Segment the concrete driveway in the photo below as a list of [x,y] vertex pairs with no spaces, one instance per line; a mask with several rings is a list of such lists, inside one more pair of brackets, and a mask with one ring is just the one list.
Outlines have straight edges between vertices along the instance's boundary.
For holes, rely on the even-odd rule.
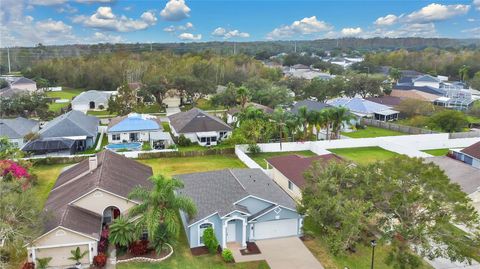
[[287,238],[260,240],[255,242],[262,253],[262,255],[272,269],[322,269],[324,268],[298,237],[289,237]]

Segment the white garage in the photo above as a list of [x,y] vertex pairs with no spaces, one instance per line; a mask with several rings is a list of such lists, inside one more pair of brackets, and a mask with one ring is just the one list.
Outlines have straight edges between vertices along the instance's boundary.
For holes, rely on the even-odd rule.
[[254,224],[254,239],[256,240],[274,238],[280,237],[297,236],[298,234],[298,219],[284,219],[282,220],[275,220],[262,222]]

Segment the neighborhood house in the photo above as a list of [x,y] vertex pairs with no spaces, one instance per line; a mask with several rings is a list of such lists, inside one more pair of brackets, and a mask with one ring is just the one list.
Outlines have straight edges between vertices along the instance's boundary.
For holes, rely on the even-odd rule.
[[399,111],[393,110],[393,108],[389,106],[384,105],[373,102],[360,98],[338,98],[328,101],[327,103],[332,106],[337,107],[344,107],[348,109],[355,115],[360,118],[370,118],[381,121],[392,121],[397,120],[399,115]]
[[139,148],[143,142],[149,143],[151,148],[156,149],[164,149],[173,143],[171,136],[168,132],[164,132],[160,119],[157,117],[152,115],[131,113],[130,115],[115,118],[110,121],[107,131],[109,144],[106,148],[117,149],[122,148],[123,144],[128,144],[137,143]]
[[34,154],[44,154],[67,155],[86,150],[94,146],[98,132],[99,121],[96,117],[86,115],[79,111],[73,110],[65,114],[58,116],[44,126],[38,133],[39,138],[28,142],[22,149],[23,151],[30,152]]
[[[478,169],[480,169],[480,146],[480,142],[479,142],[472,145],[461,150],[452,150],[451,152],[455,159],[459,160],[474,167]],[[480,173],[480,170],[478,172]]]
[[9,85],[1,89],[0,90],[0,97],[5,98],[10,98],[15,95],[19,94],[32,93],[37,91],[37,87],[36,82],[30,79],[23,77],[5,76],[1,76],[0,79],[4,79],[8,84]]
[[27,142],[26,137],[29,134],[36,134],[39,130],[39,124],[37,121],[20,117],[12,119],[0,119],[0,137],[7,137],[11,143],[21,149],[25,143]]
[[231,134],[232,128],[220,119],[205,112],[197,108],[194,108],[188,111],[177,113],[169,116],[170,124],[172,132],[175,137],[178,137],[183,134],[187,138],[191,140],[192,142],[197,143],[202,146],[210,146],[217,145],[218,142],[226,138]]
[[28,245],[28,261],[34,261],[38,258],[52,257],[49,266],[54,267],[72,267],[75,262],[69,259],[72,251],[79,247],[82,252],[88,251],[88,255],[81,260],[82,264],[91,264],[93,259],[97,252],[98,243],[103,229],[108,229],[108,225],[118,216],[127,214],[130,208],[140,202],[127,199],[130,191],[136,186],[151,187],[151,183],[148,179],[152,174],[152,168],[107,150],[105,150],[94,157],[90,157],[62,172],[56,181],[47,199],[44,210],[46,217],[43,234]]
[[75,110],[81,111],[85,113],[89,110],[104,110],[108,108],[108,101],[112,95],[116,95],[117,91],[103,91],[89,90],[82,93],[74,98],[71,103],[72,109]]
[[193,200],[197,208],[197,215],[191,219],[182,211],[181,216],[186,233],[190,248],[203,247],[203,233],[209,226],[213,229],[221,247],[226,248],[232,243],[246,247],[247,242],[264,239],[292,236],[300,236],[302,232],[303,218],[296,210],[296,203],[282,189],[259,169],[228,169],[224,170],[173,176],[184,182],[184,188],[178,191],[178,195],[185,195]]

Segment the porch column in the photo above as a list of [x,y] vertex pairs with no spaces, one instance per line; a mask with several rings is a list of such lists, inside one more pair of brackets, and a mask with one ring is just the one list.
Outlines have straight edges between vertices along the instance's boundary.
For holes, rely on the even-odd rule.
[[93,261],[92,250],[92,244],[90,243],[88,243],[89,259],[89,260],[90,265]]
[[226,231],[228,222],[224,222],[222,226],[222,247],[224,250],[227,246],[226,243]]
[[242,222],[242,247],[246,247],[246,231],[247,223],[244,219]]
[[35,247],[32,247],[30,248],[31,252],[31,258],[32,262],[34,262],[35,264],[36,260],[36,256]]

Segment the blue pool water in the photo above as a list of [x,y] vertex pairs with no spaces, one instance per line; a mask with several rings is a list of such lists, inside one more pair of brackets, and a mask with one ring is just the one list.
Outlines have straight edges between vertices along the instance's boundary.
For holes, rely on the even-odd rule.
[[110,144],[106,146],[107,149],[114,150],[114,151],[119,150],[140,150],[142,146],[142,143],[137,142],[134,142],[130,143],[126,143]]

